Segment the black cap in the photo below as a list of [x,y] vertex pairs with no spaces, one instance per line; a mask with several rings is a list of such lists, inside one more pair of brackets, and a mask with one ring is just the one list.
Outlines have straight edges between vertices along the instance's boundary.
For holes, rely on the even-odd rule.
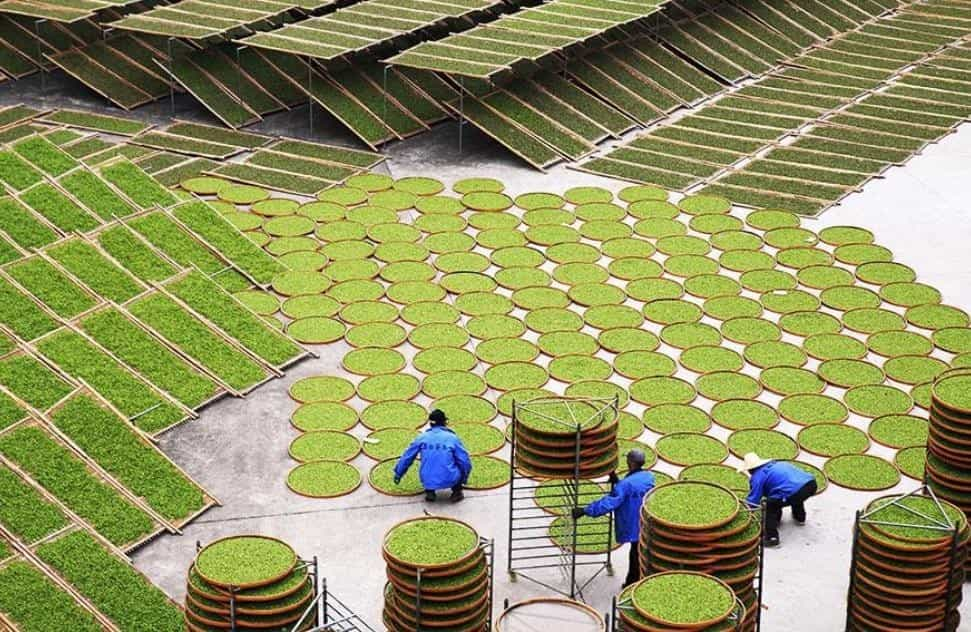
[[429,419],[433,425],[443,425],[447,422],[447,418],[445,414],[442,410],[438,409],[434,409],[429,415]]

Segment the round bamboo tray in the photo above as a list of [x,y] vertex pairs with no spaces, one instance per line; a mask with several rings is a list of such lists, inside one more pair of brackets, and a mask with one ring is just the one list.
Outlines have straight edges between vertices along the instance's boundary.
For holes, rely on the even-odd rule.
[[[382,614],[383,619],[386,629],[395,632],[420,632],[413,624],[409,624],[400,619],[395,612],[390,612],[386,604]],[[449,628],[447,632],[488,632],[487,614],[484,614],[481,619],[468,625]]]
[[[576,460],[578,452],[580,459],[580,477],[585,478],[596,478],[617,469],[617,433],[619,425],[619,416],[613,407],[599,409],[594,405],[581,399],[561,398],[550,398],[540,403],[533,402],[533,406],[544,406],[545,411],[526,409],[515,424],[514,446],[517,469],[528,476],[560,478],[574,475],[577,467]],[[573,407],[580,407],[579,431],[570,429],[568,425],[556,426],[543,417],[575,419]],[[568,418],[563,412],[571,413]]]
[[[299,620],[304,611],[299,611],[290,614],[267,618],[259,617],[251,617],[238,614],[236,618],[236,630],[278,630]],[[186,617],[196,623],[220,629],[232,629],[232,624],[228,616],[224,617],[198,609],[190,600],[186,605]]]
[[[475,594],[488,585],[488,576],[484,569],[477,575],[474,580],[454,590],[448,591],[439,590],[435,591],[428,590],[426,586],[422,586],[421,596],[423,601],[436,602],[445,602],[465,599]],[[388,573],[388,579],[393,585],[396,593],[409,597],[416,598],[418,594],[417,587],[400,581],[400,578]]]
[[[218,539],[205,546],[196,556],[195,571],[201,579],[213,586],[236,589],[257,588],[275,583],[290,575],[297,563],[297,555],[287,543],[277,538],[257,534],[253,535],[235,535]],[[198,567],[197,561],[206,551],[223,542],[241,538],[257,538],[278,543],[289,549],[292,554],[292,560],[285,572],[281,572],[274,576],[260,580],[235,585],[207,577]]]
[[[278,582],[282,588],[277,592],[266,592],[262,590],[258,593],[254,593],[253,589],[237,591],[232,595],[226,590],[220,587],[208,585],[198,576],[193,567],[190,571],[186,589],[191,589],[194,593],[211,600],[228,604],[233,595],[237,603],[262,602],[281,600],[300,590],[306,582],[308,575],[307,569],[298,567],[288,577]],[[297,576],[293,582],[285,581],[292,576]],[[285,587],[291,582],[292,586]]]
[[606,632],[606,624],[598,612],[585,604],[571,600],[556,598],[537,598],[514,603],[500,614],[495,623],[494,632],[531,632],[541,627],[546,627],[550,621],[556,621],[561,632]]
[[[287,605],[271,606],[272,601],[254,602],[240,602],[234,607],[237,614],[264,617],[288,614],[296,610],[302,610],[306,603],[313,597],[313,588],[311,582],[307,581],[290,594],[305,593]],[[187,587],[187,596],[199,609],[226,617],[230,616],[230,603],[213,600],[201,594],[190,584]],[[254,603],[262,604],[267,607],[253,608]]]
[[656,623],[676,628],[706,628],[721,622],[728,618],[732,613],[735,607],[734,601],[725,612],[702,621],[693,621],[689,623],[672,622],[668,620],[661,619],[658,615],[643,607],[636,601],[637,586],[646,582],[658,581],[662,578],[676,576],[692,576],[704,578],[711,581],[714,585],[722,587],[734,597],[734,594],[728,586],[712,576],[686,571],[681,572],[671,572],[655,574],[635,584],[631,596],[631,602],[640,615]]
[[[481,562],[484,556],[480,549],[473,556],[457,564],[453,567],[449,567],[437,569],[422,569],[422,576],[432,578],[447,578],[462,574],[468,571]],[[399,564],[395,560],[384,557],[389,569],[408,576],[417,576],[417,570],[413,567]]]
[[444,625],[460,625],[474,619],[486,604],[488,597],[487,587],[483,587],[468,597],[447,601],[430,602],[423,599],[419,609],[415,599],[397,592],[390,583],[386,584],[385,595],[386,599],[392,598],[396,611],[408,621],[416,621],[417,614],[420,613],[423,625],[428,621],[440,622]]
[[726,619],[711,625],[703,626],[682,626],[660,623],[642,615],[632,603],[631,594],[636,584],[624,589],[617,598],[618,606],[617,614],[623,632],[686,632],[690,631],[721,632],[734,632],[737,628],[737,621],[746,617],[747,607],[743,601],[736,596],[732,610]]
[[947,566],[947,560],[942,560],[940,563],[918,568],[910,568],[901,565],[897,559],[883,557],[878,553],[872,551],[861,545],[858,549],[858,555],[870,565],[875,568],[879,568],[888,573],[897,573],[904,576],[911,575],[919,575],[925,572],[946,572]]
[[[543,442],[537,442],[517,432],[516,440],[517,448],[528,453],[557,460],[563,460],[566,454],[575,455],[576,451],[576,444],[551,445]],[[592,442],[581,442],[580,447],[581,460],[590,460],[609,452],[616,447],[616,437],[608,437]]]
[[[394,525],[387,533],[382,544],[382,554],[386,561],[391,562],[400,567],[427,570],[439,570],[452,568],[465,562],[480,552],[477,533],[475,529],[467,523],[458,519],[433,516],[423,516],[401,521]],[[471,548],[456,559],[445,562],[422,564],[415,564],[396,558],[388,551],[388,542],[395,530],[407,524],[426,522],[429,521],[441,521],[455,523],[464,527],[475,536],[475,541]]]
[[[648,493],[642,506],[642,515],[646,515],[648,519],[663,527],[668,527],[670,530],[696,532],[709,531],[723,526],[734,520],[740,510],[737,498],[731,491],[723,487],[710,483],[695,481],[683,481],[655,488]],[[665,495],[671,493],[676,489],[686,489],[690,488],[705,488],[722,491],[726,494],[726,503],[729,496],[734,503],[733,508],[726,517],[717,519],[713,522],[701,525],[690,525],[675,522],[668,518],[658,516],[652,513],[651,506],[660,493]]]
[[[545,443],[551,446],[575,445],[576,441],[576,433],[546,433],[517,422],[517,437],[522,436],[539,443]],[[619,424],[617,417],[588,428],[581,429],[580,436],[581,443],[594,443],[607,439],[616,435],[616,431]]]
[[[575,472],[575,466],[572,456],[569,463],[564,462],[551,466],[549,462],[544,462],[528,456],[525,451],[521,450],[516,454],[518,470],[528,476],[551,478],[572,478]],[[605,455],[600,457],[595,462],[581,462],[579,472],[580,478],[597,478],[605,475],[612,471],[616,470],[618,462],[618,451],[615,447]]]
[[[439,616],[431,615],[423,611],[420,618],[421,628],[448,628],[451,632],[452,628],[468,625],[474,625],[486,615],[490,606],[488,602],[488,594],[484,593],[476,606],[468,610],[462,610]],[[419,620],[414,610],[403,604],[395,593],[390,596],[386,595],[385,606],[390,606],[391,612],[397,620],[403,622],[407,625],[414,626],[418,624]]]
[[878,612],[893,616],[897,615],[927,617],[944,614],[944,608],[936,604],[929,606],[912,605],[902,609],[899,604],[885,602],[858,594],[857,598],[868,607]]
[[[652,531],[663,537],[675,540],[698,543],[731,542],[728,539],[743,532],[749,528],[751,519],[746,519],[739,516],[744,512],[751,516],[746,510],[740,509],[738,513],[728,522],[719,527],[699,529],[687,529],[676,526],[671,526],[652,519]],[[642,523],[646,512],[642,511]]]

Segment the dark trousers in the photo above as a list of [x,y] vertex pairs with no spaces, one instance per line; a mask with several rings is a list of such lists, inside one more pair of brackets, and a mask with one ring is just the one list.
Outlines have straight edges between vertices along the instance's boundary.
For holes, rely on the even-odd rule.
[[640,579],[639,552],[639,546],[638,542],[631,542],[629,545],[629,563],[628,572],[623,586],[626,587],[636,582]]
[[[463,483],[458,483],[451,488],[452,495],[462,492],[463,488]],[[425,492],[427,497],[432,497],[436,496],[436,490],[426,489]]]
[[778,528],[782,518],[782,509],[787,506],[791,507],[793,518],[798,522],[803,522],[807,519],[804,505],[805,501],[816,493],[817,489],[816,480],[807,483],[786,500],[771,498],[767,498],[766,503],[765,536],[778,538]]

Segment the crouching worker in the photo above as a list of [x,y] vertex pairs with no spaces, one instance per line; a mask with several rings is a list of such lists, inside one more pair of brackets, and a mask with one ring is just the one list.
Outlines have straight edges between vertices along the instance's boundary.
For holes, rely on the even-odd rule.
[[758,506],[765,497],[766,507],[764,542],[766,546],[774,547],[780,544],[778,529],[782,518],[782,509],[787,506],[791,507],[793,518],[797,525],[804,525],[806,520],[805,501],[817,493],[817,483],[813,475],[789,463],[763,459],[755,453],[749,453],[744,456],[744,469],[750,474],[750,492],[746,500],[750,505]]
[[645,495],[655,486],[655,477],[648,471],[643,470],[646,455],[640,450],[634,449],[627,453],[628,474],[622,479],[618,479],[616,473],[611,472],[610,479],[614,486],[610,493],[587,506],[573,509],[572,516],[577,519],[583,516],[596,517],[602,516],[612,511],[614,512],[615,531],[617,543],[630,543],[628,573],[624,583],[624,588],[640,580],[639,551],[640,510]]
[[416,438],[409,446],[399,459],[394,469],[394,484],[398,484],[416,458],[420,456],[420,464],[419,477],[424,488],[426,500],[433,503],[436,499],[436,490],[450,488],[452,492],[451,499],[455,503],[463,499],[463,486],[467,481],[472,469],[470,457],[460,438],[447,425],[447,418],[443,411],[436,409],[429,414],[431,427]]

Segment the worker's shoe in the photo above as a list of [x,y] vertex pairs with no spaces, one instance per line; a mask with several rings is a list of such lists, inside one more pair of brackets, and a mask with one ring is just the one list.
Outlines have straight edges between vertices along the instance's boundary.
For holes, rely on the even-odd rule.
[[428,502],[434,502],[437,500],[437,496],[435,491],[427,491],[426,489],[425,496],[425,500]]
[[780,545],[780,540],[778,536],[765,536],[764,541],[764,547],[776,547]]
[[461,489],[452,492],[451,499],[452,503],[456,503],[464,499],[464,494]]
[[806,525],[806,521],[805,519],[799,520],[801,519],[794,518],[794,523],[798,526],[804,526]]

